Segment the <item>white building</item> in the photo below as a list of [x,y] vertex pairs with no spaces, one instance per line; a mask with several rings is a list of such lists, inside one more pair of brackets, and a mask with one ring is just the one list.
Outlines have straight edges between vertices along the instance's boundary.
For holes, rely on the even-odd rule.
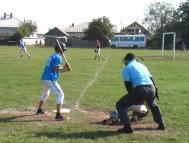
[[16,30],[22,23],[23,22],[13,16],[13,15],[11,12],[10,14],[4,13],[4,15],[2,16],[0,16],[0,39],[6,39],[10,36],[14,34],[15,34]]

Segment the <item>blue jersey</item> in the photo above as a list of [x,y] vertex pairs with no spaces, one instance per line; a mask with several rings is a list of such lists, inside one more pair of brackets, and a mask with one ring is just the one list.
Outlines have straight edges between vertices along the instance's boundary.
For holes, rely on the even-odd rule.
[[129,63],[123,68],[122,73],[124,80],[125,81],[130,81],[132,84],[133,88],[137,86],[144,85],[149,85],[153,84],[150,78],[151,77],[152,77],[148,70],[146,66],[140,63],[135,60],[131,60],[133,61],[129,61]]
[[22,39],[19,41],[19,46],[20,48],[24,48],[25,47],[24,42]]
[[61,55],[60,55],[57,53],[53,54],[52,56],[50,56],[46,65],[43,73],[42,76],[41,80],[47,80],[56,81],[58,79],[59,73],[59,72],[54,71],[54,67],[57,66],[61,66],[62,62],[62,58]]

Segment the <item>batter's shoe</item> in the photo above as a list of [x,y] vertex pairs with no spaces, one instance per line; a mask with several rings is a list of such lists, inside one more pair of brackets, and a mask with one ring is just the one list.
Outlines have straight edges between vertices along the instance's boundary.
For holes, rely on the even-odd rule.
[[36,115],[40,115],[45,114],[48,112],[42,109],[38,109],[36,113]]
[[58,114],[55,116],[55,120],[58,121],[63,121],[64,119],[64,117],[60,114]]

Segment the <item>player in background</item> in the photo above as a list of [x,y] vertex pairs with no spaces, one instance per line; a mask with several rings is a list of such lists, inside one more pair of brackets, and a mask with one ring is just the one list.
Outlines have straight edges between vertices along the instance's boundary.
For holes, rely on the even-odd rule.
[[98,57],[99,61],[101,58],[100,54],[100,50],[101,46],[99,40],[96,40],[95,54],[94,60],[96,60]]
[[28,55],[28,57],[32,57],[31,56],[28,52],[22,37],[21,37],[19,41],[20,52],[20,56],[23,57],[24,55],[24,53]]

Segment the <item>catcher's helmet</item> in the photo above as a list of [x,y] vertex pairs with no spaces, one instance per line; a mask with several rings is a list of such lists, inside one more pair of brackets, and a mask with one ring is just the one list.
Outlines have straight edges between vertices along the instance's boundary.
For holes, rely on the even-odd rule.
[[110,120],[111,118],[114,122],[115,121],[119,120],[119,115],[116,109],[115,111],[111,112],[110,115]]

